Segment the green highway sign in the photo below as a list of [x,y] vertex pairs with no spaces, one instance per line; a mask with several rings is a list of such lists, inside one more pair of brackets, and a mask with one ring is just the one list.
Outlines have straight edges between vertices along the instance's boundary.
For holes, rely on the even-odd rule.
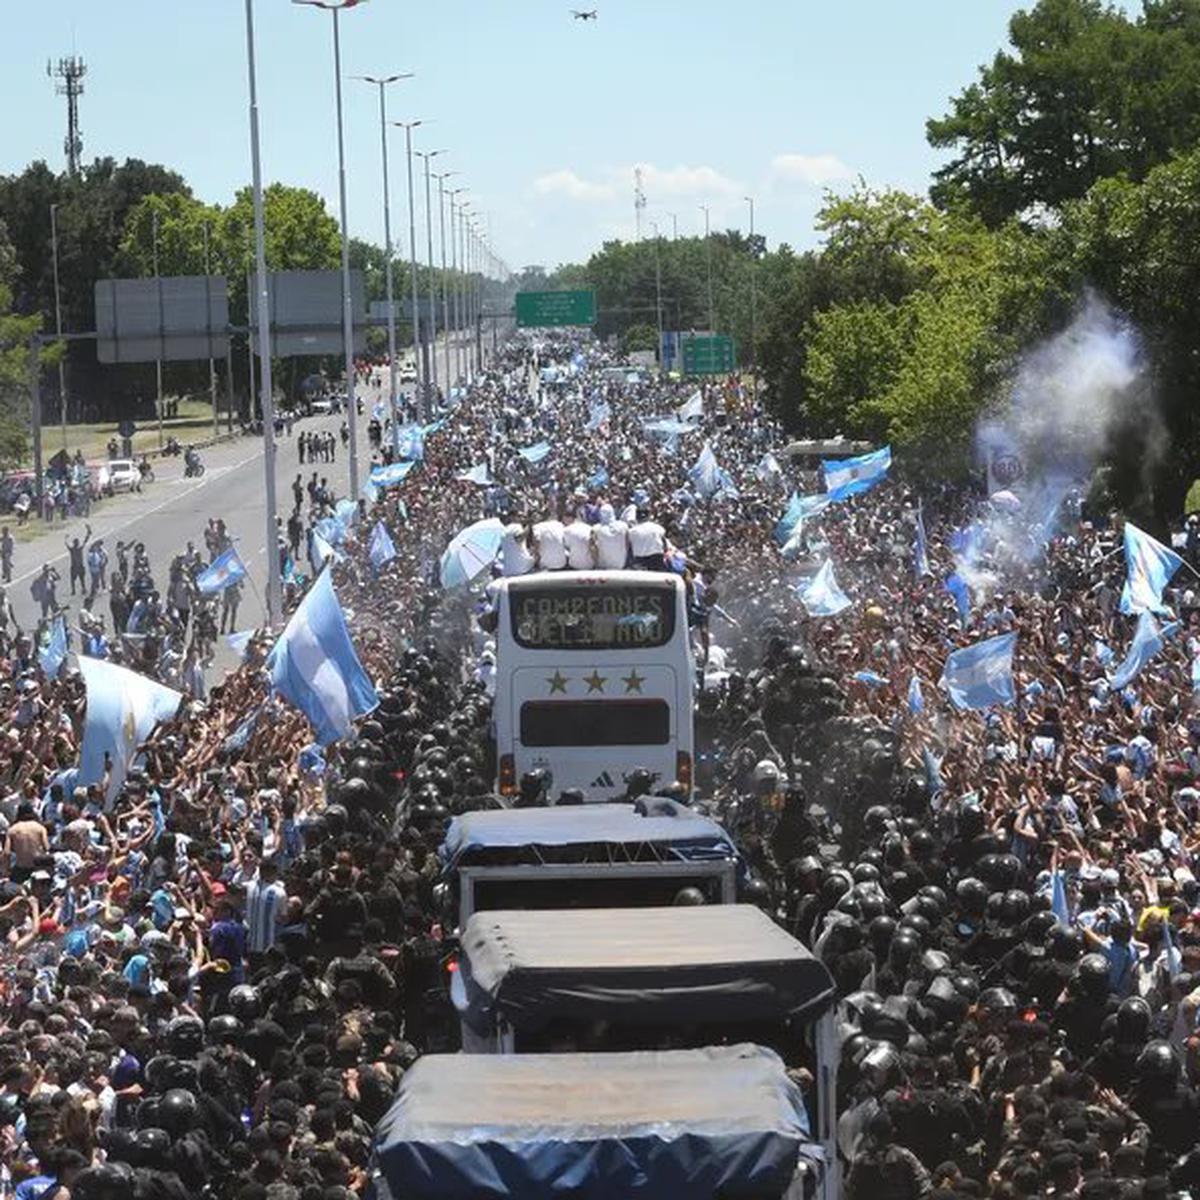
[[572,291],[525,292],[516,294],[516,322],[518,327],[588,326],[596,322],[596,292],[589,290]]
[[735,371],[735,355],[733,338],[722,335],[699,335],[695,336],[681,335],[680,340],[682,351],[682,368],[685,375],[708,374],[727,374]]

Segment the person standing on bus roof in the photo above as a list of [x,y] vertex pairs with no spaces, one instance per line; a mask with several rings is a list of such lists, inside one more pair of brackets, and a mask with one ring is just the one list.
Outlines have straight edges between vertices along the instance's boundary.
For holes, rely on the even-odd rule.
[[527,545],[525,528],[520,523],[511,523],[505,527],[501,545],[500,556],[503,575],[507,577],[522,575],[534,570],[535,560]]
[[537,555],[539,569],[552,571],[565,569],[567,565],[567,556],[564,525],[557,518],[536,523],[532,529]]
[[593,570],[597,566],[593,533],[593,528],[579,515],[564,528],[564,532],[569,567],[574,570]]
[[600,506],[600,522],[595,526],[594,533],[597,566],[601,569],[623,569],[628,562],[629,552],[628,526],[625,521],[617,519],[612,505],[606,503]]
[[629,540],[634,568],[657,571],[666,571],[664,558],[666,549],[665,530],[659,523],[646,519],[639,511],[639,520],[629,527]]

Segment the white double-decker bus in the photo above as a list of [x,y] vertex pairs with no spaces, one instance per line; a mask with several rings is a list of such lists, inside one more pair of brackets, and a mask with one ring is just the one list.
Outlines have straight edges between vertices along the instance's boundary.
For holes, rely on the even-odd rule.
[[553,775],[553,796],[568,788],[581,789],[588,800],[611,799],[625,791],[627,777],[635,768],[646,768],[660,785],[678,781],[691,790],[693,770],[693,666],[684,582],[676,575],[648,571],[543,572],[501,580],[497,602],[497,650],[494,715],[499,788],[502,794],[514,794],[524,773],[543,768]]

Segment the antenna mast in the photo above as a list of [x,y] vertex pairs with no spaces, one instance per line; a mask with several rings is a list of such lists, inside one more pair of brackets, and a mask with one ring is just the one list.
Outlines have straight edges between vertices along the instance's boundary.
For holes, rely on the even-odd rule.
[[83,78],[87,70],[83,59],[75,55],[59,58],[57,64],[47,63],[47,76],[57,79],[56,94],[67,96],[68,118],[68,131],[64,143],[68,174],[73,177],[79,173],[82,141],[79,125],[79,97],[84,93]]
[[636,240],[640,242],[642,238],[642,224],[644,212],[647,203],[642,181],[642,167],[636,167],[634,171],[635,181],[635,214]]

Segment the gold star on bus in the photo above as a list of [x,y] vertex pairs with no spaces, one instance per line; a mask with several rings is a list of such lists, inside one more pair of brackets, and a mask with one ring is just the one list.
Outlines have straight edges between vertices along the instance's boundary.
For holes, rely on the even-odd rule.
[[622,677],[622,681],[626,686],[626,694],[634,692],[641,693],[645,677],[638,675],[635,667],[628,676]]
[[588,692],[598,691],[602,692],[606,681],[606,677],[601,677],[595,669],[591,676],[585,676],[584,681],[588,686]]
[[551,677],[547,677],[547,681],[550,686],[550,694],[561,693],[566,693],[566,685],[568,681],[567,677],[563,676],[560,671],[556,670],[555,674]]

